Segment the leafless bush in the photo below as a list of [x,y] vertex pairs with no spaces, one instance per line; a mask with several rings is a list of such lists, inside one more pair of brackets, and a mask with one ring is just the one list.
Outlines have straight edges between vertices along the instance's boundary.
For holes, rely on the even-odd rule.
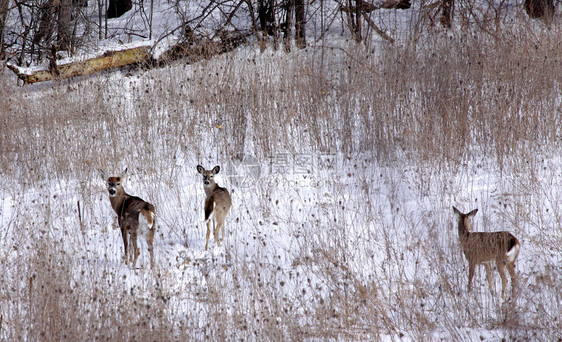
[[[239,51],[189,66],[179,65],[143,72],[122,70],[116,87],[111,74],[15,89],[2,77],[0,81],[10,93],[0,98],[0,159],[2,202],[14,207],[0,217],[7,225],[1,233],[0,337],[10,340],[97,339],[272,339],[374,339],[405,334],[417,340],[431,336],[461,337],[469,329],[491,326],[513,338],[555,340],[559,337],[560,274],[552,263],[560,252],[555,166],[543,167],[543,157],[559,151],[561,62],[559,29],[546,32],[530,29],[505,32],[499,40],[475,34],[460,34],[386,47],[376,54],[354,45],[285,54]],[[101,182],[97,181],[96,167],[117,171],[126,165],[140,176],[133,180],[157,207],[160,233],[156,239],[157,249],[197,234],[201,200],[192,194],[190,170],[196,162],[210,160],[221,163],[241,153],[252,153],[266,166],[269,155],[311,152],[343,153],[342,168],[330,175],[331,184],[319,191],[279,188],[262,179],[251,194],[240,188],[233,193],[236,205],[227,227],[227,249],[231,254],[195,261],[160,260],[161,272],[125,270],[114,262],[117,251],[107,239],[112,222]],[[481,164],[516,176],[504,179],[495,174],[504,191],[485,195],[508,197],[501,205],[484,198],[482,217],[507,225],[522,242],[521,291],[515,303],[504,307],[483,290],[467,297],[464,265],[446,207],[452,201],[474,202],[473,195],[453,180],[470,173]],[[185,269],[199,275],[178,290],[176,277]],[[92,251],[92,236],[104,236],[101,256]],[[553,184],[540,185],[539,176]],[[412,210],[412,202],[425,211]],[[81,204],[80,222],[76,202]],[[281,233],[288,241],[277,240]]]

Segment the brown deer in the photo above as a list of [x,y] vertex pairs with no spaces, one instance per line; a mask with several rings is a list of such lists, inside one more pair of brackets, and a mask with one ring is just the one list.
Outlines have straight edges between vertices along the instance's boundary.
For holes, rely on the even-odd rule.
[[490,289],[493,296],[490,262],[495,261],[498,273],[500,274],[502,282],[502,292],[501,296],[503,299],[506,286],[507,280],[504,270],[506,267],[511,277],[512,294],[516,283],[515,264],[520,248],[520,244],[517,238],[507,231],[491,232],[470,232],[472,226],[471,219],[477,213],[478,209],[473,210],[467,214],[460,212],[457,208],[453,207],[454,212],[458,217],[458,231],[460,243],[464,254],[469,264],[468,292],[471,290],[475,266],[479,264],[484,264],[486,268],[486,275]]
[[214,230],[213,232],[215,241],[219,247],[220,246],[219,233],[222,227],[222,237],[224,240],[224,220],[230,209],[231,205],[231,197],[227,189],[221,187],[215,182],[214,177],[220,170],[220,166],[216,166],[210,171],[205,170],[201,165],[197,165],[197,170],[203,177],[203,183],[206,196],[204,205],[205,217],[207,223],[206,242],[205,249],[207,251],[210,232],[211,218],[214,222]]
[[[129,261],[133,261],[133,267],[135,267],[138,256],[140,253],[137,243],[137,237],[139,234],[145,237],[147,242],[150,255],[151,268],[154,267],[153,245],[155,229],[155,211],[154,206],[138,197],[132,196],[126,193],[123,187],[124,179],[128,169],[126,169],[121,175],[107,178],[102,170],[99,170],[101,176],[107,185],[111,205],[118,217],[118,221],[122,236],[125,254],[124,256],[125,262],[128,266]],[[132,251],[129,247],[130,243],[132,246]]]

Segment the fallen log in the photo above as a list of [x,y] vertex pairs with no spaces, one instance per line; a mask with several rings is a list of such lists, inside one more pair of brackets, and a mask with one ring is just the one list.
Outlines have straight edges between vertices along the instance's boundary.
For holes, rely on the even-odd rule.
[[48,68],[31,72],[26,69],[7,63],[7,67],[15,73],[19,79],[23,81],[24,85],[53,80],[59,80],[79,76],[87,76],[103,70],[109,70],[129,65],[142,65],[149,68],[166,65],[176,60],[183,59],[189,64],[224,53],[231,51],[239,46],[247,43],[246,39],[247,35],[236,31],[229,32],[225,31],[217,34],[215,39],[201,39],[191,35],[184,41],[170,47],[156,60],[150,52],[153,48],[151,45],[116,51],[108,51],[101,56],[85,60],[62,64],[57,64],[55,58],[56,52],[53,48]]
[[190,35],[183,41],[172,46],[157,59],[156,65],[163,66],[177,60],[183,59],[188,64],[194,63],[204,59],[208,59],[216,55],[226,53],[231,51],[242,45],[247,44],[246,35],[239,32],[233,31],[230,32],[224,31],[217,34],[217,39],[200,38]]
[[23,68],[10,64],[6,66],[15,73],[19,79],[23,81],[24,85],[53,80],[56,79],[64,79],[79,76],[85,76],[93,74],[100,71],[112,69],[134,64],[140,64],[152,62],[152,56],[149,52],[151,48],[150,46],[142,46],[129,49],[117,51],[108,51],[101,56],[82,61],[68,63],[59,65],[52,66],[47,70],[40,70],[30,73],[26,72]]

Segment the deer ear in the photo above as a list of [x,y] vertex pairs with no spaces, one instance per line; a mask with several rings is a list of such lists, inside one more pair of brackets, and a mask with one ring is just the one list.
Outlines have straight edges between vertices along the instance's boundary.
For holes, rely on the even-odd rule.
[[103,170],[99,169],[98,171],[99,171],[101,178],[105,181],[106,179],[105,174]]
[[128,168],[124,168],[126,169],[121,173],[119,177],[123,179],[122,180],[124,179],[127,174]]
[[213,172],[216,174],[218,174],[220,170],[220,166],[216,166],[213,168]]
[[475,209],[473,210],[466,215],[471,217],[473,216],[477,213],[478,209]]
[[204,172],[204,168],[200,165],[197,165],[197,168],[196,166],[198,173],[202,174]]

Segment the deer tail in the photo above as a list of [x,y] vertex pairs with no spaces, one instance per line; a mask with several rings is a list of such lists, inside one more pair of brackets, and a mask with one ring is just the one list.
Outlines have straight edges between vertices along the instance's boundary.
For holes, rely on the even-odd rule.
[[506,253],[508,260],[509,263],[513,263],[517,258],[519,253],[520,248],[520,244],[518,240],[514,238],[510,241],[510,248]]
[[146,219],[149,230],[150,229],[154,227],[156,215],[155,216],[154,208],[155,207],[150,204],[148,204],[145,208],[141,210],[141,213]]
[[214,209],[214,198],[211,194],[211,196],[207,197],[205,201],[204,209],[205,213],[205,221],[209,220],[209,219],[213,213]]

